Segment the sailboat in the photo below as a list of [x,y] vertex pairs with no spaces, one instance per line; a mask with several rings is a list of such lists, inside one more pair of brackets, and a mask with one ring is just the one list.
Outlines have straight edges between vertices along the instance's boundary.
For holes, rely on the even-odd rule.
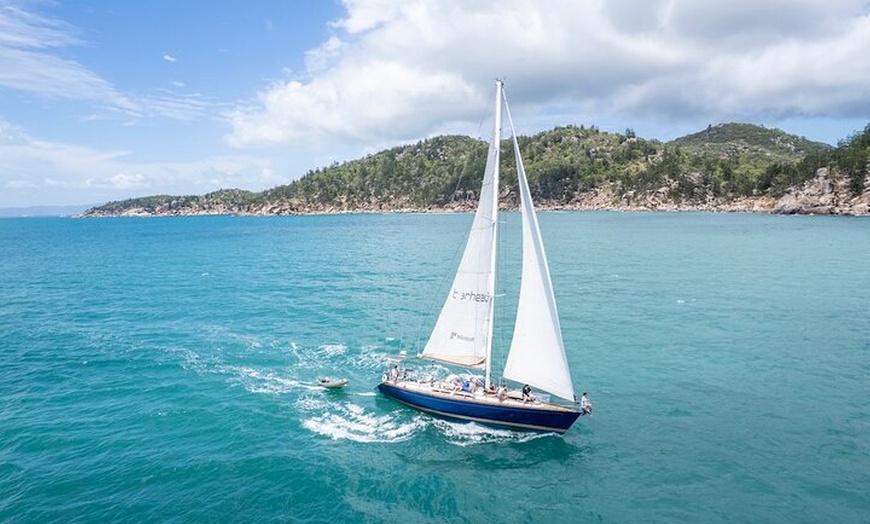
[[[496,81],[494,131],[489,147],[479,201],[465,248],[449,292],[426,345],[418,357],[458,367],[484,369],[483,377],[451,375],[443,380],[409,375],[394,364],[377,387],[382,394],[410,407],[439,416],[513,428],[565,433],[584,411],[578,407],[565,351],[552,283],[539,227],[502,82]],[[522,273],[513,336],[502,373],[503,378],[524,385],[522,393],[493,385],[492,366],[498,223],[498,199],[502,106],[506,112],[511,131],[519,184],[522,231]],[[567,405],[538,399],[528,393],[532,387],[571,403]]]

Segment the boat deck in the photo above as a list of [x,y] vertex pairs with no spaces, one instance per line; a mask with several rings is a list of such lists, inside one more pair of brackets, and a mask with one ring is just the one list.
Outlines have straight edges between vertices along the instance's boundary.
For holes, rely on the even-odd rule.
[[507,398],[501,399],[494,393],[490,393],[480,390],[473,392],[458,390],[449,384],[441,382],[423,382],[405,379],[394,382],[388,381],[387,383],[395,387],[447,399],[460,399],[484,405],[498,405],[515,408],[528,409],[543,409],[568,412],[574,412],[575,410],[566,406],[535,400],[531,402],[524,402],[519,391],[508,391]]

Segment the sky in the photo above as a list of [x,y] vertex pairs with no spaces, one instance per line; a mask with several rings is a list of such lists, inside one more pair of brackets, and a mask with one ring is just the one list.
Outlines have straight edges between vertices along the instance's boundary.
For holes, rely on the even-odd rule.
[[503,78],[518,134],[528,135],[562,125],[593,125],[605,131],[622,132],[630,128],[644,138],[668,140],[723,122],[749,122],[834,145],[870,124],[870,0],[337,0],[147,0],[0,0],[0,207],[87,205],[157,194],[203,194],[223,187],[258,191],[291,182],[316,169],[441,134],[461,134],[487,139],[495,78]]

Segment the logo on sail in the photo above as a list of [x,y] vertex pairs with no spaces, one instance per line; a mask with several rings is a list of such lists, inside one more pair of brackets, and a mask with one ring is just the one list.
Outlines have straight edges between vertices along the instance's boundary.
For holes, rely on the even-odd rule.
[[473,301],[477,302],[488,303],[492,298],[489,293],[472,291],[461,291],[454,289],[452,295],[453,300],[467,301]]
[[475,338],[472,336],[468,336],[455,332],[451,332],[450,335],[450,339],[457,339],[466,342],[474,342]]

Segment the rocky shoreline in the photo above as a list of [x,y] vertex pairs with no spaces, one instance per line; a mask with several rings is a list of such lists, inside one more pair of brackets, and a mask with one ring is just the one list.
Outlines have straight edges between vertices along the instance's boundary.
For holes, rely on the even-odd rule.
[[[712,194],[700,195],[692,202],[675,200],[671,195],[673,188],[666,186],[653,191],[640,192],[630,191],[620,194],[610,185],[579,193],[568,203],[541,202],[535,205],[542,210],[579,211],[665,212],[696,211],[820,215],[870,215],[870,177],[865,180],[862,194],[854,196],[849,189],[847,179],[831,175],[826,167],[816,171],[816,176],[799,187],[790,188],[787,193],[778,199],[768,196],[755,196],[732,199],[715,198]],[[236,206],[199,200],[193,205],[177,205],[174,201],[150,208],[132,206],[119,211],[110,211],[95,208],[84,211],[79,217],[131,217],[219,215],[264,216],[366,213],[423,213],[472,212],[476,207],[476,200],[472,198],[460,198],[445,206],[420,208],[400,205],[374,204],[359,206],[316,205],[305,202],[276,202],[250,206]],[[505,209],[516,209],[515,205],[506,202],[501,205]]]

